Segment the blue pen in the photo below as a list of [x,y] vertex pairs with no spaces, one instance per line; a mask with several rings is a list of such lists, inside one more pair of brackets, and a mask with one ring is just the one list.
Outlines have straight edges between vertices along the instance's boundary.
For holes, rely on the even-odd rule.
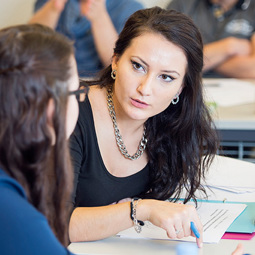
[[189,225],[191,225],[191,229],[194,234],[195,234],[196,238],[200,238],[200,232],[199,234],[198,230],[195,225],[194,222],[190,222],[192,223]]

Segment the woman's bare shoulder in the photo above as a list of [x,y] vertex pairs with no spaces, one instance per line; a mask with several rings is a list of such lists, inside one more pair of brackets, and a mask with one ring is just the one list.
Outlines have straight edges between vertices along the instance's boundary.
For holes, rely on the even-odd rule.
[[107,109],[107,105],[106,92],[105,88],[101,88],[100,86],[96,85],[92,86],[90,88],[89,94],[88,94],[90,102],[93,112],[100,112],[105,111],[102,109]]

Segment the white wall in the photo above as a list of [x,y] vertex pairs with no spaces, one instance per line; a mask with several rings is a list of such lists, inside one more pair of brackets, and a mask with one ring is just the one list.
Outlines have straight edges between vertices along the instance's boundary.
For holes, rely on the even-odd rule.
[[162,8],[165,8],[167,5],[171,0],[137,0],[140,2],[146,7],[148,7],[146,8],[152,7],[156,5]]
[[[6,27],[7,26],[25,23],[28,21],[31,16],[33,12],[33,7],[35,0],[0,0],[0,28]],[[163,8],[171,1],[169,0],[137,0],[144,4],[145,7],[151,7],[157,5]]]
[[27,22],[31,16],[33,11],[33,5],[35,0],[0,0],[0,28],[6,27],[7,26],[19,24]]

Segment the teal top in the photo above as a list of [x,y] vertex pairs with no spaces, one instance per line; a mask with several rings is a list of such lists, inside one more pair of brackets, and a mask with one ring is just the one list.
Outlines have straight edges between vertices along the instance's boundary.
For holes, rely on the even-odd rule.
[[30,255],[63,255],[72,254],[66,248],[62,246],[53,233],[44,215],[37,210],[33,205],[28,202],[25,192],[21,185],[14,179],[8,176],[4,171],[0,169],[0,202],[1,206],[0,215],[0,255],[15,255],[19,254]]

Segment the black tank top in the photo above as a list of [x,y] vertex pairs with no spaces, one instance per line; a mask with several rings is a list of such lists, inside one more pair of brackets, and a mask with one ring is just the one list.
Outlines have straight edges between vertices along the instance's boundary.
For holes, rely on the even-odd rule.
[[107,205],[125,198],[139,196],[139,194],[143,193],[149,190],[149,167],[148,163],[145,167],[135,174],[125,177],[115,177],[108,172],[103,162],[99,148],[96,135],[94,123],[91,106],[87,96],[85,101],[79,105],[80,111],[77,125],[70,139],[70,147],[74,170],[74,192],[72,198],[73,207],[87,207]]

